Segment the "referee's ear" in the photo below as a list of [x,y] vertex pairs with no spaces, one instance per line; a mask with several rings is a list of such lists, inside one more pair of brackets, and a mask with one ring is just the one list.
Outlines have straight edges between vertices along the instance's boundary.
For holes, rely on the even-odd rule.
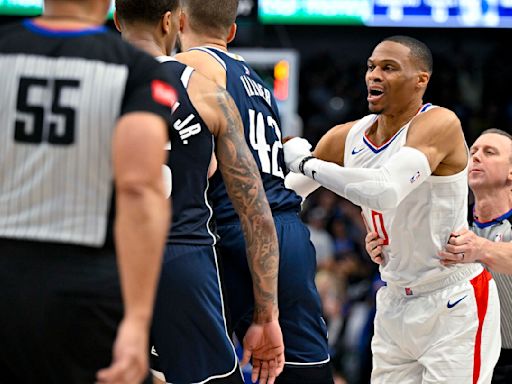
[[113,15],[113,19],[117,30],[121,33],[122,33],[121,23],[120,22],[117,13],[117,11],[115,10]]

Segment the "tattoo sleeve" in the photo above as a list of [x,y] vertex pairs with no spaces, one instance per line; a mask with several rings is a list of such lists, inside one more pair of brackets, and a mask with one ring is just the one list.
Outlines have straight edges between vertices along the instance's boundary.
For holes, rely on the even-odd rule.
[[224,121],[217,137],[217,147],[216,154],[219,162],[219,166],[230,198],[239,216],[246,243],[246,251],[253,281],[253,287],[255,299],[255,322],[263,322],[271,320],[277,316],[277,281],[279,261],[279,251],[273,219],[256,163],[247,145],[243,131],[242,121],[237,108],[227,91],[219,87],[216,98],[218,106],[222,113]]

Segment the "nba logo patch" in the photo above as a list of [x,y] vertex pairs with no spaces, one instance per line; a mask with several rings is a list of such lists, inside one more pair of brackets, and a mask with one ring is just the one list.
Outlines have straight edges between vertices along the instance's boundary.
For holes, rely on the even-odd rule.
[[501,233],[499,234],[497,234],[494,240],[496,242],[501,242],[503,239],[503,234]]
[[417,171],[415,175],[414,175],[410,178],[410,182],[411,184],[413,183],[420,178],[420,174],[421,175],[419,171]]
[[413,295],[413,292],[411,288],[406,287],[405,290],[406,295],[409,296]]

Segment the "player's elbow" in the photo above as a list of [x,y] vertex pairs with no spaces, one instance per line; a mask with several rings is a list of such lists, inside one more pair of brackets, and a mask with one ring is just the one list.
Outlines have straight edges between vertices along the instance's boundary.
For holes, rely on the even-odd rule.
[[359,205],[365,206],[373,210],[382,211],[397,208],[401,201],[399,193],[391,186],[386,186],[380,183],[369,182],[366,186],[358,185],[347,185],[346,192],[347,198],[353,202]]

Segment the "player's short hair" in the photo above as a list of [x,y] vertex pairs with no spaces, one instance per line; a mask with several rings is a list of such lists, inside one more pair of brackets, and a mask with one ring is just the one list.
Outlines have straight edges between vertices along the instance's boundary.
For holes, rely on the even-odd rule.
[[220,35],[224,38],[227,34],[232,24],[235,23],[238,9],[239,0],[180,0],[186,14],[189,16],[191,28],[197,33],[205,32]]
[[500,129],[495,128],[491,128],[486,130],[485,130],[479,135],[481,136],[485,134],[496,134],[504,136],[504,137],[508,138],[511,146],[511,155],[510,160],[512,164],[512,135]]
[[380,42],[388,41],[395,42],[405,46],[409,48],[411,56],[418,65],[420,69],[432,74],[433,70],[433,59],[431,51],[424,43],[414,38],[408,36],[400,35],[396,35],[384,39]]
[[180,0],[115,0],[116,11],[119,18],[124,21],[131,22],[156,23],[167,11],[173,12],[177,10],[180,3]]

